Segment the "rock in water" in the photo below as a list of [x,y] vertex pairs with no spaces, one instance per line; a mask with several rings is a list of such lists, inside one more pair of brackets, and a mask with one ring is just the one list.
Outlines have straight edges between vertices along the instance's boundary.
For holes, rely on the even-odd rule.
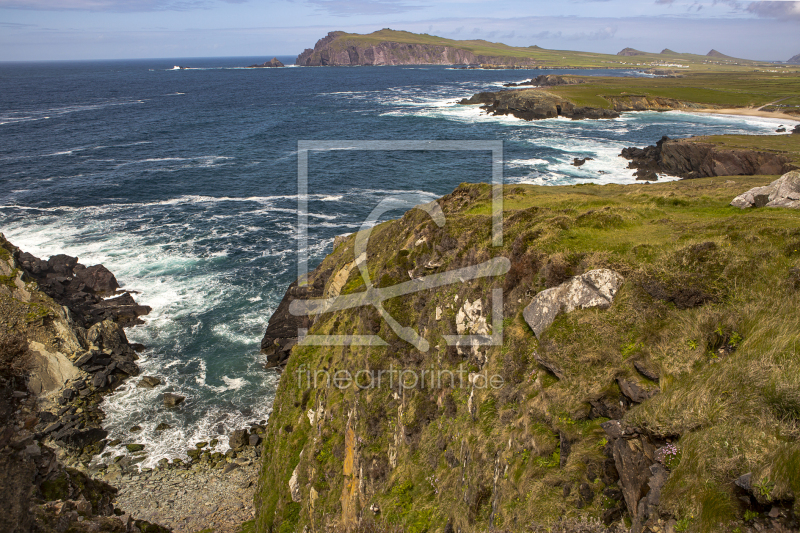
[[152,376],[145,376],[138,382],[137,387],[151,389],[156,386],[162,384],[159,378]]
[[587,272],[555,287],[541,292],[535,296],[533,300],[524,310],[523,316],[538,338],[552,323],[558,314],[572,311],[579,308],[597,307],[606,308],[610,306],[617,291],[624,281],[623,277],[614,271],[606,269],[600,269]]
[[285,65],[280,61],[276,58],[274,56],[271,60],[261,64],[256,64],[248,66],[248,68],[271,68],[284,67]]
[[734,198],[730,205],[744,209],[752,207],[779,207],[792,208],[796,209],[800,208],[800,170],[794,170],[785,174],[767,186],[754,188]]
[[186,397],[172,393],[165,393],[163,401],[165,406],[169,408],[175,407],[184,401]]

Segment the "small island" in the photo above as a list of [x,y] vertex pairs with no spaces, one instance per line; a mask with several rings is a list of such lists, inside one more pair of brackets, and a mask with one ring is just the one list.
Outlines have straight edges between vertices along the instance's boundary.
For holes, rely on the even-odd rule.
[[270,61],[265,62],[261,64],[256,64],[250,65],[246,68],[271,68],[284,67],[285,65],[274,56]]

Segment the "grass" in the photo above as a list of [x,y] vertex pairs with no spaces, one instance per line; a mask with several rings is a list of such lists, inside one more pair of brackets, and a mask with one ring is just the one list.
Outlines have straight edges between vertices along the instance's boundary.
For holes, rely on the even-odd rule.
[[[495,525],[534,524],[556,528],[559,520],[596,520],[609,505],[598,495],[612,482],[597,475],[605,461],[602,419],[592,412],[591,398],[620,402],[618,378],[633,380],[660,393],[626,412],[626,421],[657,437],[671,438],[681,452],[662,493],[661,512],[678,520],[681,531],[720,531],[745,519],[731,481],[749,471],[765,502],[799,500],[800,364],[795,351],[800,342],[800,292],[787,282],[790,269],[800,266],[800,212],[780,209],[738,210],[727,205],[735,195],[774,180],[775,176],[741,176],[633,185],[509,186],[504,191],[504,242],[501,249],[491,249],[488,225],[492,193],[488,185],[464,184],[440,201],[448,223],[439,229],[417,210],[379,227],[369,244],[367,259],[373,279],[407,279],[407,270],[436,259],[442,272],[502,255],[511,261],[512,269],[504,278],[475,280],[394,299],[385,306],[404,325],[413,327],[431,341],[431,351],[423,355],[405,344],[368,308],[320,316],[311,332],[376,333],[389,343],[383,348],[302,346],[295,348],[282,377],[266,439],[267,450],[259,492],[258,531],[276,530],[283,519],[296,529],[321,529],[330,515],[340,517],[345,500],[366,515],[373,502],[382,509],[374,522],[409,531],[432,531],[448,522],[465,532],[486,530],[492,515]],[[462,388],[398,390],[385,387],[360,391],[320,387],[306,396],[294,373],[301,363],[311,369],[468,368],[502,376],[506,385],[496,390]],[[594,268],[612,268],[627,279],[609,310],[586,309],[560,316],[538,340],[522,319],[522,310],[537,292]],[[465,300],[481,299],[485,310],[491,308],[487,295],[492,287],[504,287],[503,345],[460,354],[443,344],[442,335],[453,333],[455,316]],[[335,272],[353,260],[352,238],[325,259],[311,277],[328,270]],[[305,495],[299,506],[288,498],[288,480],[297,465]],[[590,504],[577,509],[578,486],[587,482],[596,496]],[[703,297],[690,306],[671,296],[687,288]],[[312,428],[304,412],[321,405],[324,422]],[[658,384],[637,373],[634,361],[658,373]],[[560,367],[561,379],[536,362],[535,356]],[[355,270],[345,286],[348,292],[362,292]],[[561,437],[573,443],[563,468]],[[319,492],[313,508],[308,505],[308,486]],[[353,428],[356,445],[348,449],[346,428]],[[349,456],[358,467],[345,477]],[[357,488],[354,494],[345,490],[352,480]]]
[[[751,72],[690,72],[679,78],[586,77],[583,84],[549,87],[546,91],[567,99],[578,105],[609,109],[613,107],[613,99],[631,96],[642,96],[668,98],[698,104],[711,108],[760,107],[780,99],[794,96],[800,92],[800,78],[799,74]],[[780,102],[782,112],[800,111],[795,97]]]

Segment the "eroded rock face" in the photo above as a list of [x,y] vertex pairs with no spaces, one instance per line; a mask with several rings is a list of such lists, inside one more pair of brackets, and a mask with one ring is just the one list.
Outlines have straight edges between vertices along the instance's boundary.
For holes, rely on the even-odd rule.
[[637,177],[644,179],[652,179],[656,172],[686,178],[697,178],[719,176],[773,174],[782,174],[797,168],[788,157],[782,154],[749,150],[723,149],[711,143],[694,142],[689,139],[671,139],[664,137],[655,144],[642,149],[634,147],[623,149],[620,155],[630,161],[628,168],[637,169]]
[[556,287],[540,292],[524,310],[523,316],[538,338],[552,323],[558,314],[575,310],[592,307],[609,308],[613,300],[614,296],[624,280],[622,276],[610,269],[597,269],[572,278],[568,281]]
[[744,209],[752,207],[769,207],[800,208],[800,171],[794,170],[785,174],[767,186],[754,188],[734,198],[730,205]]
[[[291,314],[289,310],[291,302],[297,299],[317,298],[323,296],[323,291],[331,272],[327,271],[315,275],[306,286],[300,287],[296,281],[290,285],[278,307],[270,318],[265,334],[261,342],[261,353],[267,356],[267,368],[277,367],[285,363],[288,358],[292,347],[298,343],[298,329],[308,329],[313,322],[311,317],[305,315],[297,316]],[[347,278],[345,277],[341,283],[342,287]]]

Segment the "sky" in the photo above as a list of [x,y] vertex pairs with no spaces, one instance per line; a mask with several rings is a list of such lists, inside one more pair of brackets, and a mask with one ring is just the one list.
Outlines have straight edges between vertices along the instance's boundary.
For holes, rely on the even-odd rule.
[[800,52],[800,1],[680,0],[423,0],[0,0],[0,61],[58,60],[246,56],[264,57],[297,55],[333,29],[365,34],[384,28],[430,34],[455,39],[484,39],[516,46],[536,45],[551,49],[578,50],[615,54],[626,46],[657,53],[666,48],[679,52],[705,54],[712,48],[730,56],[762,60],[787,60]]

